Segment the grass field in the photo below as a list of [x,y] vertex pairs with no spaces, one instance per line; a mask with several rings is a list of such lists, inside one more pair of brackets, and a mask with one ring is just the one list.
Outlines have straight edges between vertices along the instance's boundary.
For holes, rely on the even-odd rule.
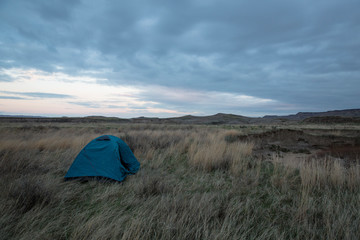
[[[283,126],[215,126],[87,123],[3,123],[0,127],[0,239],[7,239],[360,239],[360,156],[359,126],[329,126],[307,125]],[[130,176],[122,183],[102,183],[94,181],[83,183],[76,181],[63,182],[63,178],[76,155],[90,140],[105,133],[121,137],[131,148],[141,164],[141,169],[136,175]]]

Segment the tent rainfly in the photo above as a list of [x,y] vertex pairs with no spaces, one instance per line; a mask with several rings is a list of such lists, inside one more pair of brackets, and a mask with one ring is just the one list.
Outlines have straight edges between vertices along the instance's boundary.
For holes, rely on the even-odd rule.
[[73,162],[65,176],[65,180],[88,177],[96,177],[115,180],[120,182],[124,180],[127,175],[135,174],[140,169],[140,164],[135,157],[128,145],[124,141],[117,137],[109,135],[104,135],[93,140],[84,147]]

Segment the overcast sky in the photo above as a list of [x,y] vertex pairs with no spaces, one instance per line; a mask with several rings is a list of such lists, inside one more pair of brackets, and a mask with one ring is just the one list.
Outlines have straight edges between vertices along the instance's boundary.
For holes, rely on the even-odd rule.
[[265,0],[261,1],[251,0],[191,0],[96,1],[86,0],[0,0],[0,114],[18,114],[52,116],[77,116],[98,115],[124,117],[153,116],[165,117],[185,115],[208,115],[220,112],[252,116],[262,116],[268,114],[287,114],[302,111],[322,111],[360,107],[360,0]]

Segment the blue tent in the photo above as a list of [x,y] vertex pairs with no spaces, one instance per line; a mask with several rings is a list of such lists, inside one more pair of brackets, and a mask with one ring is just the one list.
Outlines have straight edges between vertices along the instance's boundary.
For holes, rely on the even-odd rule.
[[140,164],[135,157],[131,150],[126,143],[117,137],[109,135],[104,135],[93,140],[84,147],[78,155],[69,169],[64,179],[69,179],[83,177],[92,177],[109,178],[118,181],[123,181],[127,175],[136,173],[140,169]]

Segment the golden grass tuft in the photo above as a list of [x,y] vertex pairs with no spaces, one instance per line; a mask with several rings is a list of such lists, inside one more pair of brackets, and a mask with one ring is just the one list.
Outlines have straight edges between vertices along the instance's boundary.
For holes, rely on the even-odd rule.
[[308,161],[303,162],[300,167],[300,172],[302,187],[306,189],[315,189],[319,190],[323,189],[327,187],[339,189],[345,188],[348,189],[357,189],[360,185],[360,164],[351,164],[349,167],[345,168],[344,163],[337,159],[332,159],[329,157],[322,159],[312,159]]
[[222,134],[215,133],[203,136],[194,137],[192,144],[190,146],[188,154],[190,163],[197,168],[207,171],[211,171],[219,169],[226,170],[230,169],[232,173],[236,174],[238,172],[247,167],[247,163],[246,159],[251,155],[254,143],[249,142],[245,142],[233,141],[230,143],[224,138]]

